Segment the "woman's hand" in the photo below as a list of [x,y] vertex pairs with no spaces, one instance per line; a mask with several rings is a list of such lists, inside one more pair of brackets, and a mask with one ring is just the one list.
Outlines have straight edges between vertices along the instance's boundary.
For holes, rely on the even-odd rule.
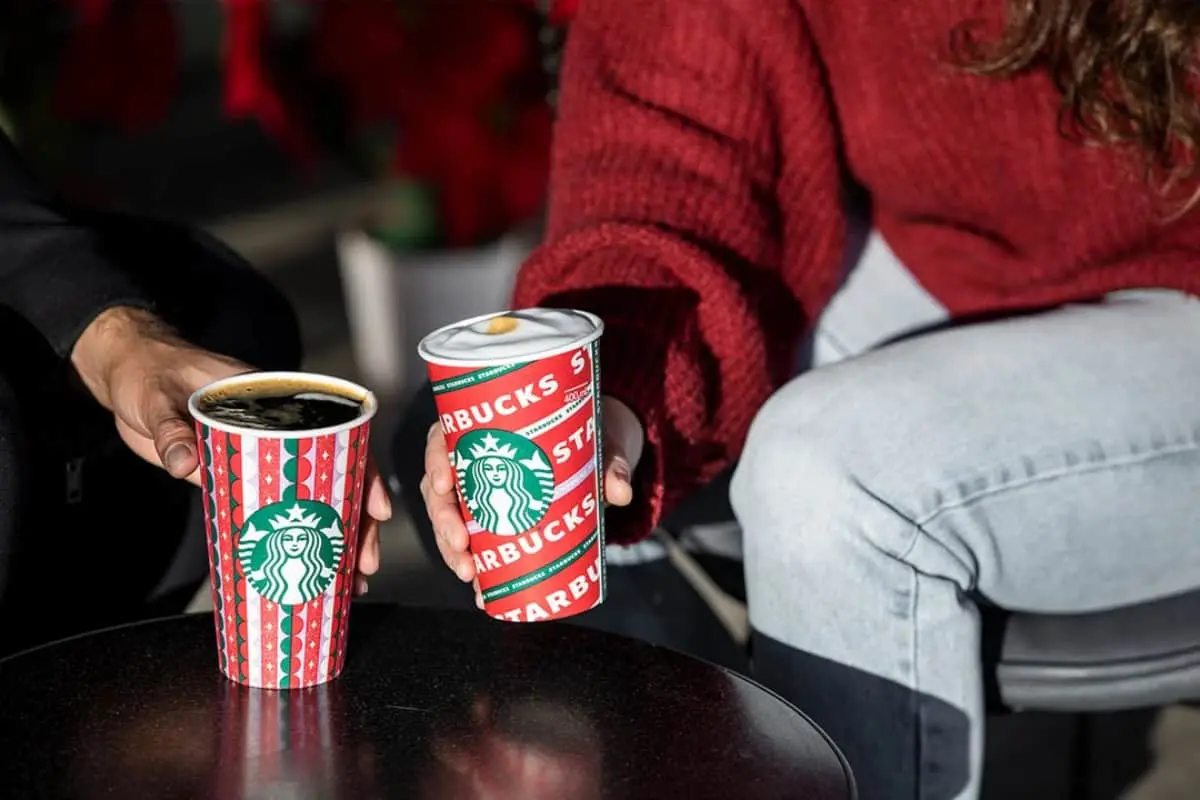
[[[446,442],[440,424],[435,423],[428,432],[424,476],[419,486],[436,536],[438,548],[447,566],[464,582],[474,582],[476,575],[475,565],[468,548],[469,535],[460,511],[455,491],[455,476],[449,460]],[[633,500],[632,475],[640,459],[644,444],[644,433],[641,425],[632,411],[618,400],[605,396],[602,400],[602,428],[604,436],[604,471],[605,500],[609,505],[626,506]],[[482,608],[482,601],[476,584],[476,603]]]
[[[87,388],[100,403],[112,412],[121,438],[135,453],[176,477],[199,486],[200,476],[195,429],[187,408],[188,399],[196,389],[220,379],[251,371],[252,367],[237,360],[203,350],[181,339],[175,332],[151,313],[130,307],[115,307],[100,314],[81,335],[72,352],[72,362]],[[369,462],[358,568],[361,573],[355,587],[358,594],[366,592],[366,577],[379,569],[379,523],[391,518],[391,506],[387,491],[373,463]]]

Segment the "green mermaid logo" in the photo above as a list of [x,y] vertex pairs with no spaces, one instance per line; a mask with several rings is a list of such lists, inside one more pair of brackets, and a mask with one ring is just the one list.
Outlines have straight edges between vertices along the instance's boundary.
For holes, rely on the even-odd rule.
[[310,500],[293,500],[271,504],[260,508],[249,517],[241,533],[238,555],[248,584],[263,597],[282,606],[301,605],[323,594],[335,579],[345,549],[344,532],[336,510],[326,504]]
[[454,450],[454,463],[464,501],[473,518],[483,530],[499,535],[517,535],[537,525],[548,511],[554,495],[554,478],[553,469],[543,451],[533,442],[517,434],[505,431],[484,429],[469,432],[459,439]]

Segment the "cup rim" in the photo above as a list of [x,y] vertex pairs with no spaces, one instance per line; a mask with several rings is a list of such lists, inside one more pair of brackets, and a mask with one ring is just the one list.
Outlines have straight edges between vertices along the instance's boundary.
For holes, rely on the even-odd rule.
[[572,341],[568,344],[518,357],[466,358],[448,358],[434,355],[428,352],[427,343],[431,338],[449,329],[470,325],[496,317],[527,309],[508,309],[474,316],[441,326],[422,337],[417,347],[418,354],[426,363],[444,367],[481,368],[500,366],[516,363],[538,361],[565,353],[590,344],[601,338],[604,332],[604,321],[593,313],[578,309],[558,309],[584,316],[596,327],[586,335]]
[[[213,429],[229,434],[262,438],[298,439],[338,434],[355,428],[373,419],[378,411],[378,401],[374,393],[362,385],[345,379],[314,372],[294,371],[264,371],[247,372],[214,381],[194,391],[190,396],[187,404],[189,413],[196,422]],[[354,419],[337,425],[320,428],[290,431],[277,431],[246,427],[217,420],[199,410],[199,401],[211,393],[224,389],[270,380],[304,382],[319,385],[323,384],[336,391],[340,390],[361,397],[362,410]]]

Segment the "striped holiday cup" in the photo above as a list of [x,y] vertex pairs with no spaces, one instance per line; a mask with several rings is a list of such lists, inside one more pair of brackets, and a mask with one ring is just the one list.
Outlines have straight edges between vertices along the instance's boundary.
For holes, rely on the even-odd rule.
[[529,623],[575,615],[601,604],[605,595],[598,342],[604,327],[597,317],[583,312],[552,309],[530,309],[474,318],[434,331],[420,343],[419,352],[428,365],[440,421],[455,472],[460,507],[470,535],[469,543],[486,612],[497,619]]
[[375,397],[365,388],[337,378],[302,373],[260,372],[223,379],[199,390],[188,401],[198,438],[219,665],[229,679],[251,687],[290,689],[317,685],[336,678],[344,666],[349,611],[356,571],[359,524],[368,454],[370,421],[378,409]]

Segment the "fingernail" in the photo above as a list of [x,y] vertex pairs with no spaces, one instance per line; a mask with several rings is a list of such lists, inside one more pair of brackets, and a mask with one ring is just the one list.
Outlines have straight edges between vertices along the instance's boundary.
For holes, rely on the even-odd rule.
[[476,605],[479,610],[485,610],[484,602],[481,594],[476,593],[475,597],[475,601]]
[[368,581],[364,578],[358,578],[356,584],[357,595],[365,595],[368,591]]
[[174,474],[186,469],[186,463],[189,459],[191,454],[190,448],[186,444],[180,443],[176,443],[169,446],[163,456],[164,466],[170,473]]
[[465,582],[471,580],[471,575],[469,571],[469,564],[466,562],[460,562],[454,570],[461,581]]

